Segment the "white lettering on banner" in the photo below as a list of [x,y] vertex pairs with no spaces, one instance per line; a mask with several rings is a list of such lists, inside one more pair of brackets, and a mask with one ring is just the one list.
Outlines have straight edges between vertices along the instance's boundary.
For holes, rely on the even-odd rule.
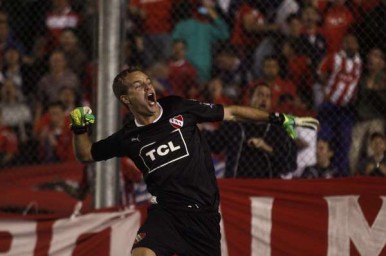
[[379,255],[386,244],[386,197],[381,197],[382,201],[382,205],[371,228],[369,226],[358,203],[359,196],[334,196],[330,197],[324,197],[328,204],[329,215],[328,238],[328,256],[350,256],[350,239],[356,247],[360,255]]
[[[89,214],[75,218],[77,219],[60,219],[53,224],[53,237],[50,244],[49,253],[50,256],[60,255],[61,256],[69,256],[73,255],[73,252],[76,247],[76,241],[82,234],[91,233],[97,233],[107,228],[111,227],[112,229],[110,237],[110,255],[130,255],[131,248],[135,238],[136,232],[139,228],[140,222],[140,213],[137,211],[127,211],[129,212],[102,213]],[[130,212],[130,215],[126,216],[125,215]]]
[[131,255],[131,251],[134,240],[138,230],[140,226],[141,218],[140,212],[136,210],[136,212],[123,220],[122,219],[115,223],[112,227],[112,232],[110,244],[110,256],[119,255]]
[[264,197],[250,197],[251,203],[251,255],[262,256],[271,256],[271,240],[272,218],[272,210],[274,198]]
[[37,235],[36,231],[37,223],[34,221],[24,221],[6,220],[2,220],[0,223],[0,232],[8,232],[11,234],[12,238],[10,249],[6,252],[0,252],[0,255],[15,256],[21,256],[19,255],[28,256],[34,256],[34,250],[37,240]]

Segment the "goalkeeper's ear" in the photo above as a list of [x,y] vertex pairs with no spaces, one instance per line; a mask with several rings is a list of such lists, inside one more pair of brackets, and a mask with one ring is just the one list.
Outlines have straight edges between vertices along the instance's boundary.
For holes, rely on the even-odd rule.
[[121,102],[126,105],[130,105],[131,103],[127,96],[125,95],[121,95],[120,98]]

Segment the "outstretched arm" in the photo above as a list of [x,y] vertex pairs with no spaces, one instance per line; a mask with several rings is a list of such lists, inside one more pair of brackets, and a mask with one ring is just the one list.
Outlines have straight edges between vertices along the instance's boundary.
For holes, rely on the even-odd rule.
[[298,126],[316,130],[319,126],[319,123],[317,119],[310,117],[297,117],[290,115],[279,113],[270,113],[250,107],[231,105],[233,106],[224,106],[224,120],[230,121],[243,120],[264,121],[268,121],[275,124],[282,125],[285,129],[291,138],[295,139],[297,136],[295,129]]
[[230,106],[224,106],[224,120],[226,121],[245,120],[264,121],[268,121],[269,117],[269,113],[255,108],[243,106],[232,105]]
[[94,161],[91,153],[91,149],[92,143],[87,132],[89,125],[95,122],[95,118],[90,108],[88,107],[79,107],[71,111],[70,115],[71,121],[71,128],[74,134],[73,139],[73,145],[75,154],[77,159],[83,163],[93,162]]

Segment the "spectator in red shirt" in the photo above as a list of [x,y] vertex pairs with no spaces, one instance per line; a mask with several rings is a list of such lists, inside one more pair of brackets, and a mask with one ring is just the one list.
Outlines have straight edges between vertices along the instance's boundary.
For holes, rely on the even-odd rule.
[[187,46],[185,41],[177,39],[173,42],[172,49],[172,54],[168,64],[170,72],[169,73],[169,80],[171,88],[174,94],[181,96],[185,98],[196,98],[200,91],[199,85],[197,79],[197,72],[195,68],[186,58],[186,48]]
[[284,41],[281,49],[284,59],[285,73],[285,77],[293,82],[297,88],[310,88],[312,84],[312,78],[310,66],[311,62],[309,58],[305,55],[300,52],[297,45],[295,41],[289,40]]
[[278,103],[279,97],[284,94],[287,94],[295,98],[297,94],[297,91],[295,86],[291,81],[285,80],[280,77],[280,72],[279,61],[277,57],[273,56],[267,56],[263,62],[263,75],[261,79],[253,81],[248,85],[244,92],[243,99],[243,104],[249,104],[249,99],[252,89],[258,84],[262,82],[269,85],[271,90],[272,98],[272,107],[275,108]]
[[356,38],[353,34],[349,34],[344,37],[341,51],[329,55],[323,60],[319,69],[319,75],[325,90],[324,101],[320,106],[318,115],[321,126],[320,127],[319,137],[331,141],[336,150],[336,154],[334,155],[333,162],[338,168],[343,176],[348,175],[349,164],[348,161],[348,155],[351,141],[352,128],[355,120],[352,102],[355,98],[359,80],[362,70],[362,62],[358,52],[359,46]]
[[214,78],[209,81],[208,86],[209,100],[214,103],[217,104],[229,105],[234,104],[234,100],[233,100],[224,93],[224,85],[221,79],[217,78]]
[[59,162],[70,161],[75,160],[72,144],[72,133],[70,129],[70,125],[69,116],[65,115],[65,110],[63,104],[59,102],[54,102],[49,105],[47,113],[39,120],[35,129],[35,133],[37,138],[39,142],[40,153],[40,157],[41,161],[46,162]]
[[358,83],[362,70],[362,62],[359,53],[359,47],[357,39],[353,34],[349,34],[344,37],[344,39],[341,50],[332,54],[327,55],[322,61],[318,71],[321,80],[325,87],[325,99],[326,101],[338,106],[346,106],[354,100]]
[[254,51],[259,44],[261,40],[263,35],[268,32],[277,31],[277,25],[273,24],[267,23],[264,16],[260,10],[250,1],[244,1],[240,6],[236,13],[236,16],[232,32],[230,41],[233,46],[237,49],[238,55],[242,60],[247,62],[247,66],[252,66],[252,61],[251,57]]
[[0,168],[10,165],[14,159],[18,151],[18,140],[15,132],[8,128],[2,124],[2,110],[0,110]]
[[77,28],[80,23],[80,15],[71,9],[71,4],[70,6],[69,0],[52,0],[52,9],[48,13],[46,17],[45,22],[48,32],[48,43],[47,50],[53,49],[59,46],[60,36],[64,28]]
[[143,0],[133,0],[129,2],[129,10],[132,16],[136,16],[143,21],[144,45],[146,50],[145,53],[145,66],[148,66],[157,61],[165,61],[170,54],[171,37],[170,34],[172,27],[172,15],[171,13],[174,0],[155,0],[151,1]]
[[311,62],[309,58],[300,51],[302,50],[301,45],[297,45],[297,41],[291,40],[285,40],[282,46],[282,54],[284,58],[282,64],[284,64],[284,77],[292,82],[296,87],[298,93],[303,93],[309,97],[312,97],[312,89],[313,79],[312,72],[310,66]]
[[336,52],[340,49],[344,37],[348,31],[348,30],[354,22],[353,16],[351,12],[345,5],[346,0],[334,0],[332,4],[327,10],[324,16],[323,28],[323,32],[327,41],[328,51],[330,53]]

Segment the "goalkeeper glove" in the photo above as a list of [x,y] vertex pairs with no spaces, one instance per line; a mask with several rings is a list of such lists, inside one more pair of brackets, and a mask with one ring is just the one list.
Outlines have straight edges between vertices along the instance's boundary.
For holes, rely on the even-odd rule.
[[88,127],[89,125],[94,123],[95,121],[95,117],[92,113],[92,109],[86,106],[84,107],[78,107],[73,110],[70,112],[71,126],[71,130],[76,134],[82,134],[87,132],[88,131]]
[[319,126],[319,123],[317,119],[310,117],[297,117],[290,115],[278,113],[271,113],[269,116],[269,121],[272,123],[282,125],[285,129],[288,134],[292,139],[296,139],[297,135],[295,128],[296,127],[302,127],[317,130]]

